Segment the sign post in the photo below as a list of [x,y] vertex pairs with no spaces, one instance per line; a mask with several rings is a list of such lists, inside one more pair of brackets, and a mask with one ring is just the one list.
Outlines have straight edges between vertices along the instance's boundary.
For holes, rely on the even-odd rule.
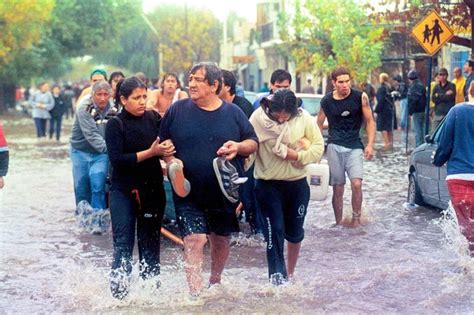
[[427,99],[425,111],[425,129],[424,135],[428,134],[429,128],[429,109],[431,90],[432,68],[432,56],[438,52],[454,35],[454,33],[449,26],[445,23],[437,12],[433,10],[413,28],[411,34],[428,54],[430,55],[429,60],[429,68]]

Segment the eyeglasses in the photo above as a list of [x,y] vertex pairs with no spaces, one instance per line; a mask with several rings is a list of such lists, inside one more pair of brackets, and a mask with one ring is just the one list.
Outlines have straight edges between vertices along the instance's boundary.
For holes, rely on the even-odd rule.
[[190,83],[194,80],[199,83],[202,83],[206,81],[206,78],[202,77],[199,77],[191,76],[188,78],[188,82]]

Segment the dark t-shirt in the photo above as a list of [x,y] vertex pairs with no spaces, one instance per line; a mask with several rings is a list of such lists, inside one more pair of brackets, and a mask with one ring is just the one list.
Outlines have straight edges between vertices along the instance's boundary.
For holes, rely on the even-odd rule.
[[54,102],[55,104],[53,108],[49,111],[52,118],[56,118],[61,117],[64,113],[66,109],[66,106],[64,101],[62,97],[61,96],[55,97],[57,96],[53,96]]
[[[161,123],[160,136],[161,140],[171,139],[176,149],[175,156],[183,161],[185,177],[191,182],[191,193],[184,199],[189,199],[203,207],[211,209],[221,209],[225,206],[224,197],[220,190],[213,167],[213,159],[217,156],[216,152],[226,141],[231,140],[238,142],[248,139],[258,140],[252,126],[241,109],[235,105],[224,102],[217,110],[207,111],[198,107],[191,99],[184,99],[176,102],[168,109]],[[239,171],[243,175],[243,156],[237,156],[232,162]]]
[[328,120],[329,129],[328,130],[328,143],[331,143],[349,148],[351,149],[364,148],[359,134],[363,119],[362,108],[362,92],[357,90],[351,89],[351,93],[345,99],[339,100],[334,99],[332,91],[326,95],[325,95],[321,101],[321,106]]
[[160,115],[154,111],[146,111],[144,115],[140,117],[134,116],[123,109],[118,116],[108,121],[105,133],[105,139],[109,158],[113,168],[112,177],[112,190],[117,189],[125,191],[130,191],[136,188],[140,188],[146,183],[161,186],[163,182],[163,175],[159,157],[153,157],[138,163],[136,153],[148,149],[156,139],[159,133],[160,121]]
[[246,98],[235,95],[235,97],[232,103],[238,106],[244,112],[248,119],[252,115],[253,111],[253,107],[252,105]]

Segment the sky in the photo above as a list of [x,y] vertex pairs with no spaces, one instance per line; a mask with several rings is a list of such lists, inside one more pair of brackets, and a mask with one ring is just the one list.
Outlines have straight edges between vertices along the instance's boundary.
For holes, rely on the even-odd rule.
[[[212,10],[218,19],[224,21],[227,14],[232,11],[236,11],[237,15],[250,21],[255,21],[256,17],[256,6],[257,0],[173,0],[171,3],[184,6],[186,1],[189,8],[190,7],[203,7]],[[152,11],[154,7],[158,6],[160,4],[169,4],[170,0],[143,0],[143,9],[145,13]]]

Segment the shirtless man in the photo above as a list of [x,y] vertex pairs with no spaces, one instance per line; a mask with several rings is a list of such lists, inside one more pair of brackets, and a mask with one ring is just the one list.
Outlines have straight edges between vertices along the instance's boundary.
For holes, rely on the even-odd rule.
[[166,73],[163,77],[160,89],[151,91],[149,93],[147,103],[147,108],[155,110],[163,117],[168,108],[176,101],[181,99],[188,98],[188,94],[180,89],[180,83],[178,78],[176,74],[172,73]]

